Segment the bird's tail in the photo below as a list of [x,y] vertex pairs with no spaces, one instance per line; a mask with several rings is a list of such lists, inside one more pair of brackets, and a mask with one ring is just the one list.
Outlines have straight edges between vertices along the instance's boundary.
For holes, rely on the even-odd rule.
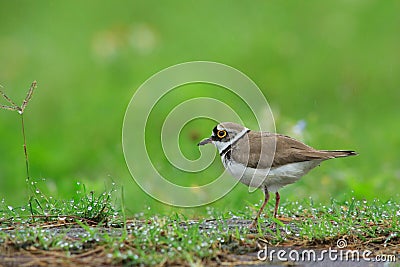
[[320,150],[323,152],[328,153],[331,157],[335,158],[340,157],[345,157],[358,155],[358,153],[354,151],[348,150]]

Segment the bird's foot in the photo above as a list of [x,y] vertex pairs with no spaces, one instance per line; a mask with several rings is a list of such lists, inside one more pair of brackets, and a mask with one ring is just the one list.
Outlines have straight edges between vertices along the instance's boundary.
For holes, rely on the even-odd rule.
[[254,229],[255,229],[257,225],[257,219],[254,219],[250,225],[249,225],[248,229],[251,229],[249,230]]

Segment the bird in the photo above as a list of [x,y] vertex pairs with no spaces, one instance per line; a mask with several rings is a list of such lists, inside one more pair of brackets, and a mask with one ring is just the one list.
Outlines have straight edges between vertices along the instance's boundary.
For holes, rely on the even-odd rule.
[[204,145],[211,143],[215,145],[218,150],[223,165],[228,172],[242,183],[248,186],[261,189],[264,194],[264,200],[256,216],[248,228],[254,228],[270,197],[269,193],[275,193],[275,206],[273,216],[276,219],[280,198],[279,189],[289,184],[294,183],[322,162],[330,159],[357,155],[357,152],[350,150],[318,150],[286,135],[264,131],[254,131],[239,124],[231,122],[221,122],[213,128],[211,137],[205,139],[198,143],[198,147]]

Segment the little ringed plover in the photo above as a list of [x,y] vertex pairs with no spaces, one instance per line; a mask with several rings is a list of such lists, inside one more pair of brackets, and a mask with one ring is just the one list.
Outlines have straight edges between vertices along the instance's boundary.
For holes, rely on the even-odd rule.
[[212,142],[218,149],[223,165],[230,173],[234,177],[244,184],[248,186],[262,189],[265,195],[264,201],[253,222],[249,228],[256,226],[257,221],[265,206],[269,199],[269,192],[275,193],[276,199],[275,207],[273,216],[276,218],[280,197],[278,190],[284,186],[295,182],[323,161],[334,158],[357,155],[356,151],[346,150],[317,150],[299,141],[288,136],[267,132],[261,132],[253,131],[241,125],[230,122],[224,122],[219,124],[213,129],[211,137],[203,140],[197,145],[204,145]]

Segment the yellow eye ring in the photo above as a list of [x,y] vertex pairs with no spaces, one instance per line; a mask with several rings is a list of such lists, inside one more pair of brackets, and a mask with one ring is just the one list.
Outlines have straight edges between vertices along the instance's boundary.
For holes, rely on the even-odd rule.
[[222,139],[223,138],[227,135],[227,132],[224,130],[218,130],[217,133],[218,138]]

